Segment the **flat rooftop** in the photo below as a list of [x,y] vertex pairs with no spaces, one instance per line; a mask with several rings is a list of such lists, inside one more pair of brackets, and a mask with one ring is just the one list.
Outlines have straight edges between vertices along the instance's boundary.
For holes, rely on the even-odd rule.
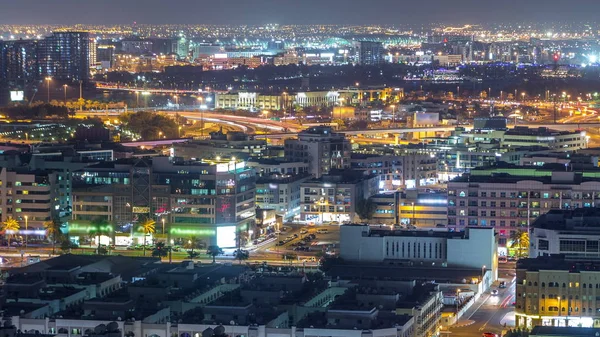
[[577,273],[583,271],[589,271],[600,272],[600,261],[589,261],[581,260],[573,261],[566,259],[564,255],[555,254],[548,256],[541,256],[534,258],[521,259],[517,261],[516,269],[524,269],[528,271],[551,270],[567,271],[571,273]]
[[369,279],[405,281],[433,281],[438,284],[451,283],[461,283],[465,280],[469,280],[481,277],[482,269],[461,268],[434,266],[410,266],[408,262],[404,264],[398,263],[356,263],[358,262],[346,263],[342,262],[334,263],[327,269],[326,273],[334,279],[339,277],[340,279],[351,280]]
[[541,326],[537,326],[532,329],[529,335],[533,337],[535,336],[539,336],[574,337],[594,337],[599,336],[600,332],[600,328],[593,328],[571,327],[563,327]]

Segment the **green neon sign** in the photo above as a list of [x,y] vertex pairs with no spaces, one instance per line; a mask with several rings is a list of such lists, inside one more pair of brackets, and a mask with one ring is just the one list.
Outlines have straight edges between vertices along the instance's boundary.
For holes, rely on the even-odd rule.
[[110,225],[101,226],[87,225],[69,224],[68,227],[68,232],[81,233],[101,232],[103,233],[112,232],[114,228]]
[[216,230],[212,229],[200,229],[186,228],[176,227],[170,229],[170,233],[173,235],[192,236],[212,236],[216,235]]

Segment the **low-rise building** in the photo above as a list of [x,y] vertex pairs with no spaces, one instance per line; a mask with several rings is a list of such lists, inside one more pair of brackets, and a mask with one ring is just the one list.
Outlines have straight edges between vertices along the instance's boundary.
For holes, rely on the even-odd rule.
[[377,207],[372,219],[374,223],[383,224],[396,224],[413,228],[446,228],[448,210],[446,193],[432,191],[428,192],[414,189],[403,192],[399,192],[375,195],[370,199]]
[[596,299],[600,294],[600,265],[597,261],[587,260],[571,260],[559,255],[552,255],[518,260],[516,268],[516,303],[515,310],[517,327],[548,326],[593,327],[600,327],[600,306]]
[[187,142],[173,144],[173,155],[190,160],[201,160],[205,158],[211,158],[219,156],[224,157],[228,157],[237,156],[238,158],[261,157],[267,146],[266,141],[252,139],[252,137],[242,132],[229,132],[225,134],[221,131],[210,133],[210,139],[204,140],[194,140]]
[[320,224],[330,222],[341,223],[354,221],[357,216],[357,204],[361,201],[369,198],[377,193],[379,178],[375,175],[364,176],[362,172],[348,171],[339,171],[322,177],[318,179],[307,180],[301,184],[301,220],[310,223]]
[[497,279],[497,242],[493,229],[489,228],[469,227],[463,232],[454,232],[426,230],[393,230],[381,228],[373,228],[367,225],[343,225],[340,229],[340,257],[348,261],[376,262],[391,261],[405,262],[416,264],[472,268],[489,269],[492,275],[491,280]]
[[283,216],[284,221],[290,221],[300,217],[301,205],[301,187],[304,182],[310,179],[310,175],[306,174],[293,175],[283,174],[273,174],[268,176],[264,176],[257,179],[256,186],[256,206],[262,209],[274,209],[277,215]]
[[532,225],[530,239],[529,256],[533,257],[557,254],[561,254],[574,259],[595,259],[600,258],[600,250],[599,246],[600,238],[600,208],[579,208],[577,209],[554,209],[540,216]]
[[528,228],[541,215],[553,209],[570,209],[582,207],[596,207],[600,205],[600,169],[586,169],[578,172],[566,170],[564,165],[548,165],[541,167],[524,167],[502,163],[495,166],[473,169],[471,173],[448,182],[448,227],[458,230],[470,226],[482,226],[495,228],[499,235],[499,245],[505,247],[509,237],[520,229]]

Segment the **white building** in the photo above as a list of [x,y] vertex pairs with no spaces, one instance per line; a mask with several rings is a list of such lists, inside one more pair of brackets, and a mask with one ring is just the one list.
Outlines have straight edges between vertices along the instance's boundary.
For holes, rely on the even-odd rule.
[[415,264],[420,263],[427,265],[451,266],[466,268],[480,268],[492,271],[492,281],[497,279],[497,241],[492,228],[483,228],[469,227],[463,232],[409,231],[403,230],[373,229],[367,225],[342,225],[340,231],[340,257],[347,261],[380,262],[393,260],[400,261],[409,261]]
[[540,256],[556,254],[562,254],[570,258],[585,259],[591,258],[596,259],[600,258],[600,250],[599,246],[600,238],[600,210],[597,208],[579,208],[570,210],[552,210],[541,216],[533,223],[530,238],[530,247],[529,256],[533,258]]
[[376,175],[364,176],[361,172],[345,171],[338,174],[329,176],[324,176],[319,179],[315,179],[306,181],[301,184],[301,220],[311,223],[335,222],[340,223],[355,221],[357,214],[356,208],[358,201],[369,198],[377,193],[379,179]]
[[284,218],[284,221],[290,221],[300,216],[301,204],[301,185],[311,177],[305,173],[300,175],[277,175],[265,176],[257,179],[256,186],[256,206],[262,209],[274,209],[276,213]]

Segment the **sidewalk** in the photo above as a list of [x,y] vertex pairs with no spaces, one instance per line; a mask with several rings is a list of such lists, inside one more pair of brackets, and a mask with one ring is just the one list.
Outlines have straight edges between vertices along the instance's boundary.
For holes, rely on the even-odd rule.
[[514,327],[515,325],[515,312],[513,311],[508,313],[501,319],[500,323],[501,325],[505,325],[505,323],[507,327]]
[[462,316],[452,327],[461,327],[469,325],[474,323],[475,322],[470,319],[472,317],[474,313],[478,311],[483,304],[489,299],[490,295],[484,293],[484,294],[479,297],[471,306],[470,308],[466,310],[464,314]]

